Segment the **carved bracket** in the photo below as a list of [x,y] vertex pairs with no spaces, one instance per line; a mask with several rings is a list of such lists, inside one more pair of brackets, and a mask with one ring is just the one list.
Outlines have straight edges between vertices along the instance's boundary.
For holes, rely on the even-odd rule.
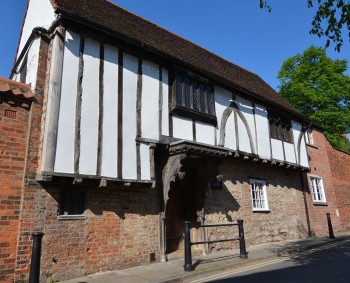
[[182,166],[181,161],[185,159],[188,156],[185,154],[180,154],[178,155],[174,155],[170,156],[162,172],[163,184],[163,188],[164,208],[166,205],[167,201],[169,198],[168,194],[170,189],[170,186],[171,182],[175,182],[176,178],[178,178],[182,181],[185,177],[186,172],[181,172],[181,168]]

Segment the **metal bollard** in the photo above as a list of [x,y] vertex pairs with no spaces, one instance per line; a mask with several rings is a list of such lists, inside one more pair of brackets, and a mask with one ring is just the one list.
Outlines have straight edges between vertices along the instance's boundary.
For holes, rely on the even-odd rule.
[[194,266],[192,264],[191,245],[190,233],[191,223],[188,221],[187,221],[183,224],[185,224],[185,229],[184,234],[185,234],[184,253],[184,258],[185,262],[184,267],[184,271],[192,271],[194,270]]
[[327,217],[328,224],[329,236],[330,239],[335,239],[335,237],[333,231],[332,224],[330,216],[330,213],[326,213]]
[[248,258],[248,254],[246,250],[244,234],[243,221],[245,220],[239,219],[236,221],[238,222],[239,234],[240,253],[240,258]]
[[34,232],[32,235],[33,239],[32,254],[30,272],[29,279],[29,283],[39,283],[40,275],[40,266],[41,252],[42,240],[44,233],[40,232]]

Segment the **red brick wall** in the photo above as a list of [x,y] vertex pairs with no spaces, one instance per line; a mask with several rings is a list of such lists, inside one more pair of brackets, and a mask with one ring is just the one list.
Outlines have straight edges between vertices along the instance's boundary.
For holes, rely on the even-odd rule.
[[[87,191],[86,198],[86,219],[80,220],[58,220],[58,210],[60,199],[60,189],[72,185],[73,178],[64,179],[55,179],[51,182],[46,182],[34,190],[27,191],[22,213],[23,219],[27,224],[26,228],[22,227],[22,236],[21,249],[30,248],[30,242],[25,243],[23,239],[29,239],[30,233],[35,230],[44,232],[42,247],[41,270],[41,279],[44,283],[48,278],[53,277],[62,280],[81,276],[93,273],[125,268],[149,263],[149,254],[154,252],[159,261],[159,216],[158,191],[150,188],[124,188],[111,185],[106,188],[99,188],[98,181],[84,180],[81,186]],[[17,274],[17,280],[26,280],[28,273],[27,252],[23,257],[23,265],[19,264]]]
[[[16,260],[16,248],[17,244],[19,220],[21,201],[21,190],[23,183],[23,178],[25,162],[27,141],[27,136],[29,109],[22,107],[22,103],[18,102],[14,104],[9,104],[4,94],[2,94],[3,102],[0,101],[0,282],[13,282]],[[7,117],[5,114],[8,110],[15,111],[15,117]]]
[[36,85],[31,87],[36,99],[36,103],[33,103],[28,127],[30,132],[28,142],[28,147],[25,171],[24,184],[22,192],[22,205],[20,213],[19,234],[17,251],[18,250],[15,275],[15,281],[19,282],[27,280],[29,275],[30,264],[32,245],[31,233],[35,231],[42,231],[43,227],[43,210],[45,207],[45,203],[41,202],[42,198],[40,194],[40,187],[35,181],[38,166],[39,150],[39,146],[41,127],[42,106],[46,79],[47,54],[48,54],[49,39],[42,35],[40,44],[39,63],[38,68]]
[[[333,168],[330,165],[329,156],[327,153],[327,148],[329,144],[323,133],[315,129],[312,133],[314,144],[314,146],[307,145],[310,165],[310,173],[305,175],[305,183],[307,187],[307,200],[309,216],[312,234],[319,236],[328,234],[328,226],[326,213],[330,213],[334,230],[336,231],[340,230],[340,219],[337,217],[336,212],[337,207],[335,189],[333,184],[332,173]],[[323,182],[327,205],[319,205],[313,202],[311,192],[309,174],[318,176],[322,178]]]
[[349,168],[350,160],[350,155],[333,148],[323,134],[323,133],[315,129],[312,134],[314,142],[314,146],[308,146],[308,150],[311,172],[307,175],[312,174],[322,177],[326,197],[327,205],[318,205],[313,203],[311,193],[311,189],[309,183],[309,178],[304,177],[308,185],[307,199],[308,201],[308,208],[312,232],[316,235],[328,235],[328,229],[326,213],[330,213],[334,231],[343,231],[350,228],[350,172]]
[[329,143],[327,149],[328,154],[331,168],[332,172],[332,179],[337,203],[337,207],[340,220],[339,226],[339,230],[345,230],[350,229],[350,168],[349,170],[350,162],[350,154],[344,152],[333,148]]

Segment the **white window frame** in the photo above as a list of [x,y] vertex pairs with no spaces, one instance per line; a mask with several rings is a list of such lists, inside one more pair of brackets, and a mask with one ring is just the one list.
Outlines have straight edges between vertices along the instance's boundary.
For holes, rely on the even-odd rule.
[[312,194],[313,203],[318,203],[325,204],[326,202],[325,190],[324,189],[322,177],[314,175],[309,175],[310,188],[311,196]]
[[270,211],[269,208],[267,193],[266,186],[266,180],[262,179],[257,179],[253,178],[251,179],[250,180],[250,186],[252,205],[252,210],[255,211]]
[[312,129],[308,128],[305,132],[305,139],[307,144],[314,145],[312,133]]

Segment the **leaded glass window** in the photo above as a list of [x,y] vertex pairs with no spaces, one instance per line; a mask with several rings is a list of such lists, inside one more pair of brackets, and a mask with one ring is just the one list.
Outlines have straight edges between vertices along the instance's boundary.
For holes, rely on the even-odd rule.
[[215,115],[214,98],[214,94],[213,87],[198,81],[199,80],[194,79],[178,74],[175,79],[175,83],[176,101],[176,106],[180,106],[183,107],[214,116]]
[[290,119],[286,119],[269,113],[268,117],[269,121],[270,129],[270,134],[271,138],[281,140],[286,142],[293,143],[292,127]]

